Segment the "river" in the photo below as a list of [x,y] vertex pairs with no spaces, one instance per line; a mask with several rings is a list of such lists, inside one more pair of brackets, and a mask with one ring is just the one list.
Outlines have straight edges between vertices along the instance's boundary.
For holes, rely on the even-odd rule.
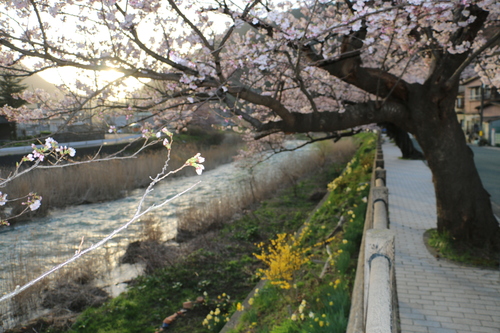
[[[0,229],[0,296],[10,292],[15,285],[26,282],[11,281],[24,272],[40,272],[72,257],[79,247],[86,248],[97,242],[128,221],[133,216],[140,198],[144,194],[144,189],[136,189],[128,197],[113,201],[100,203],[68,207],[64,209],[51,210],[47,216],[30,222]],[[192,207],[193,203],[209,201],[231,191],[236,191],[245,183],[249,183],[249,173],[232,162],[203,173],[201,176],[173,178],[158,184],[145,203],[146,208],[150,204],[160,202],[173,196],[200,181],[202,182],[185,194],[175,199],[163,208],[153,211],[154,218],[159,221],[165,240],[175,238],[177,226],[176,215],[183,210]],[[307,146],[296,151],[283,153],[274,156],[256,168],[255,177],[256,182],[265,182],[278,176],[285,166],[294,167],[290,161],[298,159],[306,164],[315,159],[311,156],[318,151],[311,146]],[[143,226],[140,222],[135,222],[108,242],[104,249],[97,250],[96,256],[108,256],[112,267],[116,267],[116,259],[124,253],[128,244],[140,238]],[[2,320],[7,326],[8,316],[8,302],[2,302],[0,306],[0,332],[2,332]],[[135,274],[122,272],[113,274],[127,280],[141,272],[136,268]],[[114,286],[115,290],[108,290],[114,294],[124,289],[116,286],[122,281],[109,281],[108,286]],[[84,243],[80,245],[83,237]]]

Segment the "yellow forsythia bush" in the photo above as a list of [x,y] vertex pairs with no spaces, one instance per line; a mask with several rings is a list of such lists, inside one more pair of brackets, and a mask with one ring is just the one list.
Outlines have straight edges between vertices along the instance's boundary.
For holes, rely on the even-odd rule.
[[256,258],[263,261],[268,267],[265,269],[259,269],[258,273],[263,279],[267,279],[274,285],[276,285],[283,289],[290,289],[294,272],[300,269],[303,264],[309,261],[309,257],[307,253],[311,248],[302,248],[299,244],[300,240],[293,236],[285,233],[278,234],[276,239],[270,241],[270,245],[266,249],[264,243],[261,243],[257,246],[262,250],[262,254],[253,254]]

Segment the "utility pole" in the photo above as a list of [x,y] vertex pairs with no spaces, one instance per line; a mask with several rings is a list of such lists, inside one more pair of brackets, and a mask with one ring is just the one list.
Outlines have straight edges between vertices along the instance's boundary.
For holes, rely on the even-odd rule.
[[[485,94],[484,83],[481,83],[480,91],[481,95],[480,112],[480,121],[479,128],[480,132],[483,132],[483,114],[484,106]],[[484,136],[484,133],[483,134]]]

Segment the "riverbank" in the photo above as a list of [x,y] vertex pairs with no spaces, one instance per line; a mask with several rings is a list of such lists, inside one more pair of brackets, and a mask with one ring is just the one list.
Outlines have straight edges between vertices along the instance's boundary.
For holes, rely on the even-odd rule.
[[[255,243],[274,238],[277,233],[292,233],[300,227],[316,204],[311,200],[322,182],[322,188],[340,173],[344,165],[336,165],[321,173],[316,172],[310,180],[297,182],[294,187],[284,191],[271,200],[263,202],[259,208],[246,212],[240,218],[177,246],[168,246],[170,258],[177,259],[152,274],[135,280],[127,292],[96,309],[88,309],[82,314],[69,332],[154,332],[164,318],[178,311],[187,299],[193,300],[202,295],[206,301],[192,309],[173,323],[176,332],[206,332],[214,330],[203,325],[211,311],[217,312],[217,305],[228,304],[229,313],[235,311],[238,303],[243,300],[258,280],[254,274],[257,269],[265,267],[251,254],[256,252]],[[353,184],[336,181],[344,190],[352,186],[352,200],[350,194],[341,202],[325,201],[326,207],[315,215],[319,224],[311,228],[311,235],[306,238],[311,242],[316,243],[312,238],[328,236],[336,226],[338,219],[332,224],[332,215],[345,215],[354,221],[363,216],[362,200],[359,206],[353,198],[357,197],[360,201],[366,188],[358,191],[360,180],[356,179]],[[326,251],[326,247],[314,251],[316,257],[304,266],[305,270],[299,276],[309,276],[317,280],[315,273],[319,267],[323,268],[325,263],[320,254]],[[332,250],[346,254],[339,256],[341,262],[347,262],[347,267],[352,267],[350,261],[354,256],[349,249],[356,247],[353,242],[342,242],[348,238],[342,237],[340,248],[332,244]],[[319,290],[317,283],[297,281],[297,289],[292,287],[291,291],[303,295],[304,288]],[[286,309],[297,309],[296,297],[291,305],[279,305],[280,317],[289,321],[291,313]],[[32,327],[41,332],[52,319],[47,317]],[[350,164],[351,170],[360,165],[360,161]],[[347,278],[339,290],[350,285]],[[330,279],[330,273],[335,269],[326,268],[326,273]],[[53,327],[45,332],[58,332]],[[335,289],[340,286],[340,282],[335,285]],[[342,177],[346,180],[350,177]],[[313,297],[315,293],[308,295]]]
[[[350,141],[341,141],[335,145],[333,153],[323,148],[329,145],[325,143],[307,150],[299,154],[303,158],[292,158],[295,153],[284,159],[282,156],[289,156],[288,153],[278,155],[279,159],[270,161],[271,168],[263,174],[254,174],[252,179],[238,181],[234,184],[236,187],[225,190],[221,192],[214,188],[215,182],[213,185],[208,179],[212,179],[211,172],[204,173],[202,178],[205,179],[202,191],[209,190],[198,199],[205,201],[205,206],[201,206],[199,202],[189,197],[182,197],[181,201],[192,204],[193,209],[197,207],[201,209],[206,216],[211,207],[218,211],[226,213],[236,208],[240,215],[246,213],[241,211],[241,206],[237,207],[240,203],[244,201],[240,196],[239,192],[244,192],[247,198],[256,199],[261,202],[265,195],[269,196],[269,190],[273,190],[277,184],[287,183],[292,185],[291,191],[292,196],[289,200],[288,206],[292,205],[293,192],[300,193],[300,186],[297,181],[297,172],[301,170],[305,172],[317,171],[319,167],[324,160],[325,155],[333,157],[338,159],[342,159],[342,151],[335,151],[336,147],[344,145],[341,150],[346,148],[346,144]],[[147,244],[157,244],[150,248],[149,253],[154,253],[158,263],[167,266],[175,264],[178,259],[185,257],[194,250],[210,242],[210,237],[211,233],[221,229],[221,225],[217,224],[209,226],[210,232],[201,236],[201,238],[187,240],[180,244],[169,243],[165,251],[159,251],[160,247],[153,247],[157,245],[164,245],[164,239],[161,234],[155,231],[158,224],[153,223],[152,228],[143,228],[151,231],[144,230],[144,235],[142,239]],[[236,242],[239,238],[253,237],[259,234],[259,228],[253,225],[237,233],[236,237],[231,237],[232,242]],[[227,167],[223,167],[222,174],[227,178],[234,178],[233,174],[228,174]],[[101,262],[107,255],[103,255],[91,261],[95,263],[96,261]],[[158,239],[158,243],[150,242],[151,234]],[[188,209],[188,217],[199,216],[193,214],[193,210]],[[222,179],[216,178],[212,180],[215,180],[218,186]],[[164,218],[160,218],[158,222],[165,224]],[[64,311],[66,311],[65,304],[60,304]],[[69,271],[76,271],[75,267],[71,267]],[[162,190],[158,189],[159,193],[155,191],[159,196]],[[174,190],[171,186],[167,186],[170,190]],[[80,289],[84,289],[84,285],[80,285]],[[208,214],[211,216],[217,216],[217,214]],[[217,169],[212,172],[220,173]],[[287,225],[289,222],[281,220]],[[145,257],[143,252],[140,257]],[[267,195],[265,192],[267,186]],[[192,193],[197,197],[196,193]]]

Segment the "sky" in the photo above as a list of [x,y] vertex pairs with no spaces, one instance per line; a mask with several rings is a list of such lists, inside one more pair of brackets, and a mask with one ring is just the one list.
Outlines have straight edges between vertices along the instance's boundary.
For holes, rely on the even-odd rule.
[[[42,78],[49,82],[57,85],[64,84],[73,85],[78,78],[81,82],[89,84],[96,79],[103,85],[116,79],[124,75],[113,71],[104,71],[97,73],[91,72],[69,67],[49,69],[39,73]],[[62,35],[67,39],[77,40],[82,38],[81,33],[77,33],[75,24],[82,22],[70,23],[67,21],[63,24],[58,18],[54,19],[51,15],[46,14],[44,18],[49,22],[56,34],[51,36],[49,34],[49,39],[53,38],[57,38],[57,34]],[[226,21],[218,18],[212,27],[215,31],[223,31],[227,28]],[[127,79],[126,83],[132,89],[136,89],[140,87],[141,83],[134,79]],[[30,67],[40,60],[37,59],[30,59],[23,62]],[[32,24],[37,24],[36,17],[33,13],[29,19]],[[108,38],[109,36],[107,31],[103,31],[102,38]],[[147,30],[147,24],[141,23],[141,30]],[[192,13],[185,16],[192,17],[197,14]],[[99,35],[92,38],[99,38]],[[91,22],[89,20],[85,22]]]

